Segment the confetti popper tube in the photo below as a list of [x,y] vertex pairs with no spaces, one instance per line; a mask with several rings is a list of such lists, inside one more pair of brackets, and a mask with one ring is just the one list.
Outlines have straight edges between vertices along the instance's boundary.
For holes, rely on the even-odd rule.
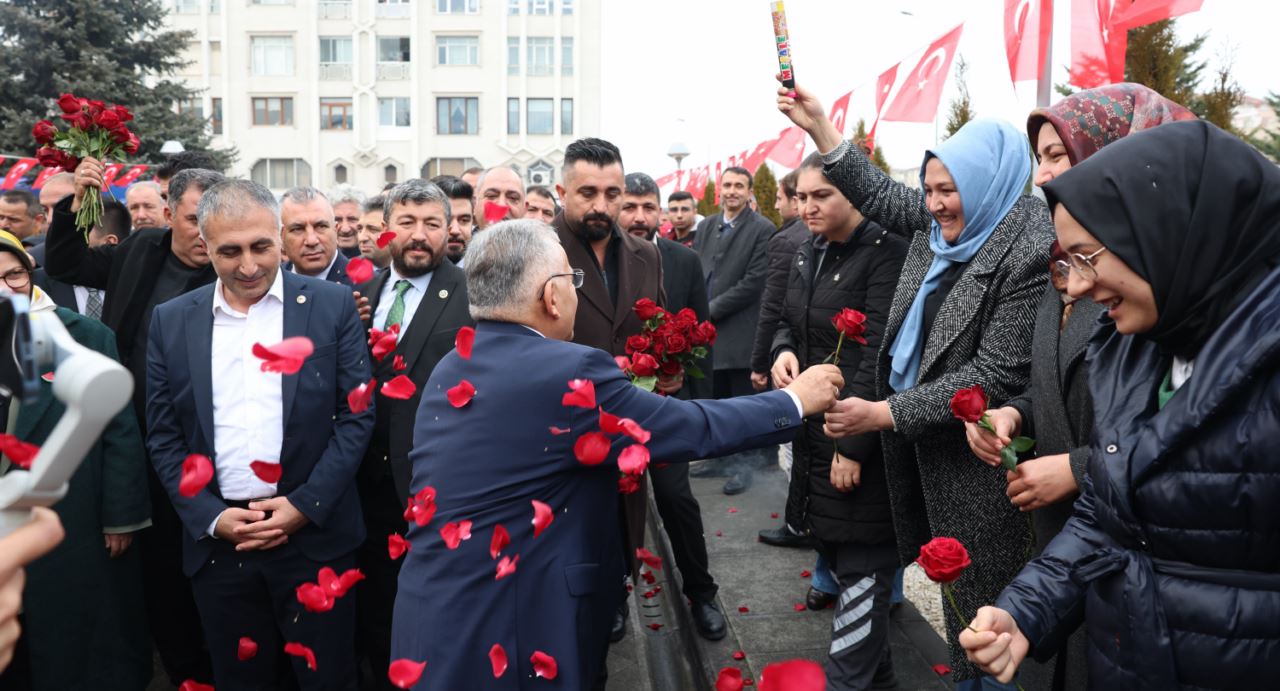
[[788,89],[795,89],[795,82],[792,61],[792,54],[785,14],[784,2],[771,2],[772,19],[782,85]]

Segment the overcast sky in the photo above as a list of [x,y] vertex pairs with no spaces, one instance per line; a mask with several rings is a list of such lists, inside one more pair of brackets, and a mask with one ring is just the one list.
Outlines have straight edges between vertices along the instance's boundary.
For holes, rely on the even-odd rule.
[[[603,93],[602,136],[620,145],[628,171],[643,171],[657,177],[676,168],[666,153],[673,142],[683,142],[692,152],[683,167],[713,164],[771,137],[790,123],[774,107],[776,61],[768,0],[647,0],[640,2],[601,0],[604,6]],[[1009,79],[1003,41],[1003,0],[786,0],[797,80],[818,93],[827,109],[834,99],[853,89],[847,132],[861,115],[870,122],[874,115],[874,81],[884,70],[905,58],[900,74],[914,66],[927,44],[964,21],[959,53],[969,65],[968,84],[978,115],[1003,117],[1021,127],[1035,102],[1035,82],[1020,84],[1016,93]],[[1235,0],[1204,0],[1203,9],[1177,20],[1181,37],[1209,34],[1200,56],[1209,62],[1208,75],[1222,56],[1232,55],[1236,80],[1254,97],[1279,90],[1274,47],[1280,10],[1273,4]],[[934,124],[881,123],[877,137],[893,167],[916,166],[935,139]],[[1055,83],[1065,82],[1069,53],[1070,0],[1056,0],[1053,62]],[[945,125],[946,109],[955,89],[954,65],[942,98],[938,129]]]

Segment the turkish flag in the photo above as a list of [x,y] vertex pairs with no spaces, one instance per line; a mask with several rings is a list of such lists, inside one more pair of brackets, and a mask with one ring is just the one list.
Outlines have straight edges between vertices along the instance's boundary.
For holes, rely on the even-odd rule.
[[722,163],[718,160],[715,165],[715,175],[714,180],[716,184],[715,193],[715,203],[718,205],[720,201],[719,185],[722,178]]
[[709,166],[704,165],[700,168],[694,169],[690,171],[689,178],[686,189],[696,199],[701,200],[704,196],[705,189],[710,172]]
[[655,185],[661,188],[671,183],[676,180],[677,174],[673,172],[660,177],[655,180]]
[[942,92],[963,28],[963,23],[932,43],[926,50],[920,61],[909,75],[882,118],[888,121],[931,122],[934,118]]
[[149,166],[143,165],[137,165],[132,167],[129,171],[115,181],[114,185],[118,187],[127,187],[137,180],[144,172],[148,170]]
[[779,164],[792,169],[799,167],[802,161],[806,140],[805,132],[797,125],[783,130],[779,137],[767,156]]
[[1012,82],[1038,79],[1043,72],[1052,29],[1052,0],[1005,0],[1004,26],[1006,54]]
[[900,63],[893,66],[880,75],[877,81],[876,105],[877,115],[877,119],[896,81],[896,74]]
[[1112,12],[1112,23],[1113,31],[1124,31],[1200,10],[1204,0],[1136,0],[1127,8],[1118,5]]
[[10,190],[14,188],[18,182],[29,171],[37,165],[37,159],[33,158],[19,158],[9,170],[0,185],[0,189]]
[[[1127,30],[1115,30],[1112,23],[1113,0],[1072,0],[1071,47],[1072,55],[1069,82],[1078,87],[1086,89],[1124,81],[1124,67],[1127,44]],[[1122,3],[1127,0],[1115,0]]]
[[745,167],[754,173],[765,160],[771,150],[778,140],[774,138],[759,143],[745,158]]
[[105,166],[103,178],[103,187],[119,186],[119,184],[116,179],[124,168],[124,164],[118,163],[112,163]]
[[839,98],[832,104],[829,119],[839,133],[843,136],[845,128],[847,111],[852,92],[849,92]]
[[32,183],[31,187],[34,189],[40,189],[49,178],[60,172],[64,172],[62,168],[58,167],[44,167]]

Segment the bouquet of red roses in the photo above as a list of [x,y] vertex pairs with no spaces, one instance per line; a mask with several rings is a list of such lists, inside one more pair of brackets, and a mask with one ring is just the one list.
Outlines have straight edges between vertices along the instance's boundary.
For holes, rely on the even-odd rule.
[[633,384],[647,391],[655,390],[659,374],[671,376],[684,372],[696,379],[706,376],[696,363],[707,356],[709,347],[714,343],[716,336],[715,326],[708,321],[698,322],[695,312],[689,308],[684,308],[674,315],[656,304],[652,299],[644,298],[635,303],[633,310],[644,323],[641,333],[628,338],[626,345],[627,356],[618,356],[619,366],[627,373]]
[[[69,125],[68,130],[60,130],[51,120],[41,120],[32,127],[32,135],[39,146],[36,156],[41,165],[48,167],[59,167],[67,171],[74,171],[82,158],[92,157],[105,162],[112,157],[124,162],[126,154],[136,154],[140,144],[139,138],[125,126],[133,117],[128,109],[119,105],[108,105],[101,101],[80,98],[65,92],[57,101],[61,116]],[[86,196],[76,217],[77,227],[87,234],[100,220],[102,213],[101,199],[95,194]]]

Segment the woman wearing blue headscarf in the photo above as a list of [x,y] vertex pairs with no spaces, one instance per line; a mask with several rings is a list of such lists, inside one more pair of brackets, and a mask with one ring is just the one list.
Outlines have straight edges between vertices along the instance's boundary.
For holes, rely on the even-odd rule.
[[[1008,502],[1006,473],[977,459],[968,447],[963,424],[952,416],[949,403],[957,390],[980,384],[991,400],[1004,401],[1028,384],[1031,340],[1036,306],[1049,281],[1043,269],[1049,260],[1054,228],[1044,203],[1023,193],[1031,172],[1031,156],[1025,135],[1008,123],[977,119],[925,155],[921,177],[923,193],[893,180],[871,163],[859,148],[843,140],[811,92],[779,89],[778,108],[811,136],[824,158],[826,175],[866,217],[911,240],[879,352],[875,401],[849,397],[827,413],[827,433],[834,437],[880,431],[900,560],[909,564],[932,537],[954,537],[967,547],[973,563],[954,584],[959,607],[966,615],[992,599],[1017,573],[1032,547],[1027,518]],[[965,623],[944,607],[951,646],[951,665],[956,681],[975,680],[981,675],[954,641]]]

